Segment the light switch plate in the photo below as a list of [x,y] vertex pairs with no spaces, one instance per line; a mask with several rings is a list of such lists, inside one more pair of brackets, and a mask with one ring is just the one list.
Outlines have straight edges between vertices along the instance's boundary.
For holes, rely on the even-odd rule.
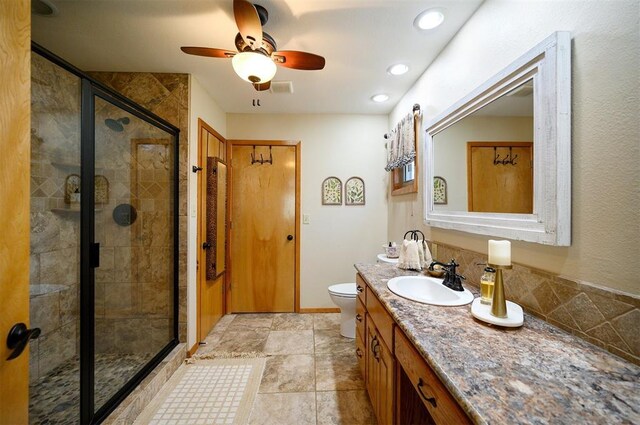
[[308,214],[303,214],[303,224],[310,224],[310,215]]

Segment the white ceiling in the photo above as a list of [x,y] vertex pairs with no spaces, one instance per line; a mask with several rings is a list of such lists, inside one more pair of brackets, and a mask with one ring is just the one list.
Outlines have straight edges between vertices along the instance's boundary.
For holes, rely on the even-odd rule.
[[[234,39],[237,32],[233,17],[231,0],[50,0],[60,10],[56,17],[32,16],[32,39],[81,69],[88,71],[159,72],[191,73],[197,78],[226,113],[388,113],[478,7],[483,0],[338,0],[256,0],[269,11],[269,20],[263,29],[275,38],[279,50],[301,50],[326,57],[326,68],[320,71],[300,71],[279,67],[274,81],[293,81],[294,94],[259,93],[235,75],[230,60],[191,56],[180,52],[180,46],[214,47],[235,50]],[[414,19],[422,11],[434,7],[444,8],[445,20],[441,27],[428,31],[420,31],[413,26]],[[399,61],[408,64],[411,70],[401,77],[388,75],[385,69]],[[378,105],[369,99],[376,93],[390,94],[389,101]],[[260,99],[261,108],[252,106],[253,99]]]

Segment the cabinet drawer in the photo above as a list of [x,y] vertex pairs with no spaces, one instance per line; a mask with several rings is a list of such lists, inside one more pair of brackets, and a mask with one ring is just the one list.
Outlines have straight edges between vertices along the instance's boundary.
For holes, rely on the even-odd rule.
[[390,315],[370,289],[367,286],[366,291],[366,309],[375,326],[386,345],[392,349],[394,347],[393,342],[393,328],[395,323]]
[[364,340],[359,337],[357,337],[355,343],[356,341],[356,354],[358,361],[359,366],[362,374],[363,379],[365,379],[366,374],[365,376],[366,371],[365,368],[365,347]]
[[366,305],[366,293],[365,289],[367,285],[359,273],[357,274],[356,275],[356,280],[357,298],[364,304],[362,305]]
[[469,424],[471,423],[467,416],[430,367],[424,360],[417,350],[413,346],[402,331],[396,328],[395,333],[395,355],[397,360],[400,364],[411,381],[412,385],[419,395],[423,403],[437,424]]
[[356,331],[357,337],[364,341],[365,337],[365,322],[366,310],[364,304],[357,297],[356,310]]

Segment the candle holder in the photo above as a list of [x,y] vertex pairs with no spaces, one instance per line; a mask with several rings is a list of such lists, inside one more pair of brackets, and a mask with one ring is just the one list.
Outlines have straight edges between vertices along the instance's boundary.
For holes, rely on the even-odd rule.
[[491,307],[491,315],[500,318],[507,318],[507,308],[504,290],[504,286],[502,270],[508,270],[512,269],[512,265],[498,265],[489,263],[488,265],[496,270],[496,274]]

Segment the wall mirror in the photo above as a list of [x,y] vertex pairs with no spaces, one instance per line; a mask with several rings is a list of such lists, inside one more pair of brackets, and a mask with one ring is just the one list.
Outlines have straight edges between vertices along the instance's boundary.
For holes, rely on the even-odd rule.
[[[424,156],[425,223],[431,226],[551,245],[570,246],[570,181],[571,177],[570,90],[570,32],[556,32],[440,115],[427,125]],[[442,181],[446,181],[446,201],[442,203]]]

